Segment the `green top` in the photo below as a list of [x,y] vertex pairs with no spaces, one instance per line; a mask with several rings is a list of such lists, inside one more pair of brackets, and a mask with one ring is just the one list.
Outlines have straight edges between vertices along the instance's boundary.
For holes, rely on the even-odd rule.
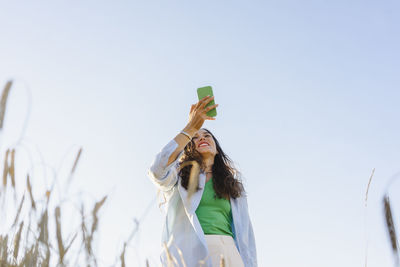
[[196,214],[202,227],[204,234],[209,234],[228,235],[233,237],[231,226],[232,220],[232,214],[230,202],[229,200],[222,198],[218,198],[215,193],[213,186],[212,179],[211,179],[205,184],[202,197],[198,207],[196,211]]

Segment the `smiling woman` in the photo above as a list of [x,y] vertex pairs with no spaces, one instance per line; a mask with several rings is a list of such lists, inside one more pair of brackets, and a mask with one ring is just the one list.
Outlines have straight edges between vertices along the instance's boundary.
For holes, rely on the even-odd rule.
[[[205,114],[219,105],[206,106],[214,97],[205,97],[190,108],[189,122],[185,128],[158,153],[148,172],[151,179],[163,193],[165,197],[167,214],[163,233],[162,242],[167,244],[168,250],[162,252],[161,259],[163,266],[167,266],[173,256],[178,266],[197,266],[203,261],[203,266],[212,267],[220,266],[221,254],[227,267],[253,267],[257,266],[256,248],[252,225],[249,216],[246,196],[239,176],[228,156],[224,153],[214,135],[208,130],[201,127],[205,120],[215,120]],[[186,163],[196,161],[200,167],[197,189],[192,195],[188,193],[189,182],[192,165]]]
[[[240,197],[244,192],[243,186],[239,179],[235,178],[238,174],[231,160],[223,151],[219,143],[213,134],[209,130],[202,128],[196,133],[192,139],[192,142],[189,142],[184,149],[184,153],[180,161],[181,167],[186,162],[195,160],[199,164],[206,175],[206,183],[213,177],[213,181],[215,192],[219,198],[228,198],[231,196],[235,198]],[[181,178],[181,182],[185,189],[187,189],[191,166],[189,165],[182,168],[179,174]]]

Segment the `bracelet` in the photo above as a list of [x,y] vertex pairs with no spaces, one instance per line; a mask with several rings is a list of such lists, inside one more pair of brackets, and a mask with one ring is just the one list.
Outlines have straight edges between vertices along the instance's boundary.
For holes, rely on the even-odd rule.
[[184,132],[186,131],[181,131],[180,133],[186,136],[186,138],[187,136],[190,142],[192,138],[188,133]]

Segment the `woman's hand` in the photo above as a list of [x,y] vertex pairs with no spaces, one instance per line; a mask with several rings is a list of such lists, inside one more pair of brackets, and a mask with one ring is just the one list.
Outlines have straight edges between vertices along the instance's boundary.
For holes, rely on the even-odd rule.
[[[183,131],[192,137],[193,137],[202,126],[205,120],[215,120],[215,118],[207,116],[206,113],[219,105],[217,104],[208,107],[204,107],[215,98],[207,96],[202,99],[198,101],[198,103],[191,106],[189,117],[189,121]],[[174,152],[170,156],[167,163],[167,166],[176,160],[178,156],[191,139],[186,135],[179,133],[174,139],[178,145]]]
[[219,105],[217,104],[207,107],[205,106],[214,99],[214,96],[210,97],[211,96],[207,96],[198,101],[198,103],[192,105],[190,111],[189,118],[188,127],[196,131],[197,132],[202,126],[205,120],[215,120],[215,118],[207,116],[206,113],[211,110],[217,107]]

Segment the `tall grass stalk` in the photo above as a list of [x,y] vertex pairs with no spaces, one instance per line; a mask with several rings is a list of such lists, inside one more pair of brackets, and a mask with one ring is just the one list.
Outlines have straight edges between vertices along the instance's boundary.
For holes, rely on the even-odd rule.
[[387,231],[390,241],[394,259],[396,267],[399,267],[400,265],[399,246],[396,233],[394,219],[393,221],[393,216],[390,201],[388,195],[385,195],[383,200],[384,204],[384,214],[386,223]]

